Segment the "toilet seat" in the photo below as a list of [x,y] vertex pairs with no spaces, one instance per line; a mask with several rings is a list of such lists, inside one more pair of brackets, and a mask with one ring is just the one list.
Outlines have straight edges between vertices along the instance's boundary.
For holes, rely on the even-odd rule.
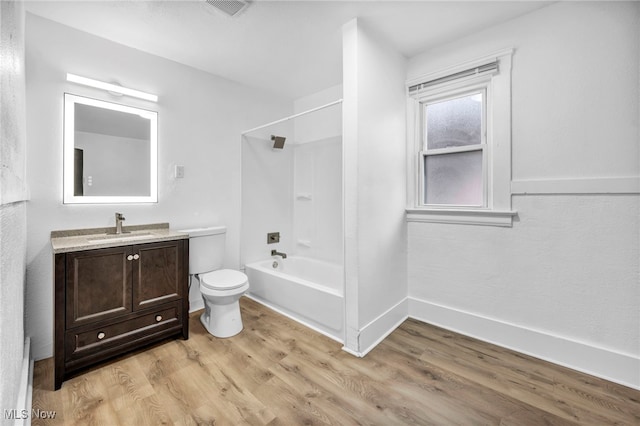
[[225,269],[205,273],[199,276],[201,286],[213,290],[232,290],[244,286],[248,281],[248,277],[243,273],[235,270]]

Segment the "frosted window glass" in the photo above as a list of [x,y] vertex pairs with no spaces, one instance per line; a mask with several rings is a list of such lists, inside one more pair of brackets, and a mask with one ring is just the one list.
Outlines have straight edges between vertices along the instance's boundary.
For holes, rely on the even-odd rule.
[[482,150],[449,154],[433,155],[424,157],[425,183],[425,204],[440,204],[477,206],[483,204]]
[[425,109],[426,119],[426,129],[427,149],[435,149],[480,144],[482,140],[482,94],[478,93],[473,95],[439,102],[427,105]]

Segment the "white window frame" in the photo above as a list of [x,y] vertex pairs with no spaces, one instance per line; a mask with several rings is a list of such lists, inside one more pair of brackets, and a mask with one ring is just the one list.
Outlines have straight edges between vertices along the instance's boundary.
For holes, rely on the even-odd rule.
[[[427,222],[503,226],[511,227],[516,212],[511,210],[511,61],[513,50],[509,49],[437,72],[422,76],[407,82],[407,151],[408,191],[407,220],[411,222]],[[424,109],[426,104],[462,96],[480,91],[484,92],[483,133],[483,206],[444,205],[424,204],[424,162],[425,154]],[[498,63],[499,69],[448,80],[410,93],[409,88],[424,82],[435,80],[488,64],[494,62]],[[443,153],[447,150],[458,153],[462,148],[448,148],[437,152]]]

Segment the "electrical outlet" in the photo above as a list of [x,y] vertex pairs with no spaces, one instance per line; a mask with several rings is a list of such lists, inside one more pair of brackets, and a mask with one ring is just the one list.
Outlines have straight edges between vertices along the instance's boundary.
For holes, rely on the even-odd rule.
[[182,165],[176,165],[175,168],[175,178],[184,178],[184,172],[185,174],[184,166]]
[[280,239],[280,233],[278,232],[267,233],[267,244],[279,243]]

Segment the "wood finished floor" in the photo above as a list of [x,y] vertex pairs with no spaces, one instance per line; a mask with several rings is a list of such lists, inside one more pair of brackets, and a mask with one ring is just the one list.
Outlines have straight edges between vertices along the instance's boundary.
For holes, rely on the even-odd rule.
[[396,425],[400,424],[439,425],[640,425],[640,392],[413,320],[407,320],[365,358],[359,359],[341,351],[341,345],[290,320],[247,298],[242,298],[241,306],[245,329],[237,336],[227,339],[215,339],[204,331],[196,312],[190,316],[190,339],[171,341],[114,361],[65,382],[59,391],[53,392],[53,359],[36,362],[34,372],[33,406],[35,410],[56,411],[55,420],[31,419],[34,425],[262,425]]

